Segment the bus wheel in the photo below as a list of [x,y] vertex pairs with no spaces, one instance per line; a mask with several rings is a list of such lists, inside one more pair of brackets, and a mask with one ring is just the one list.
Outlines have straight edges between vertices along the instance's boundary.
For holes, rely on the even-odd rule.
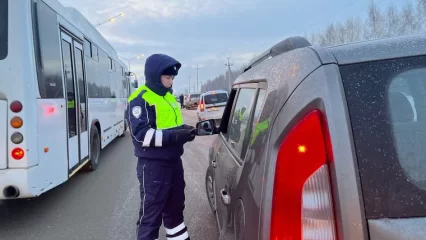
[[99,161],[100,151],[100,139],[98,131],[96,127],[97,126],[92,126],[91,129],[91,138],[90,151],[90,157],[89,161],[86,166],[86,170],[89,171],[94,171],[97,169]]

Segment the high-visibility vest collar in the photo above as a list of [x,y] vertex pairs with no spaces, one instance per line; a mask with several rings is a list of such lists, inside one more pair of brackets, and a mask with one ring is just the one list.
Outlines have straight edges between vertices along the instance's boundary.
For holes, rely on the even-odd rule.
[[129,96],[129,102],[138,96],[141,92],[145,90],[146,91],[142,94],[142,98],[146,101],[149,106],[154,107],[156,116],[156,123],[157,129],[166,129],[178,127],[182,125],[183,121],[181,111],[178,103],[177,102],[175,97],[169,92],[164,96],[161,96],[157,94],[150,89],[145,85],[143,85],[134,92],[138,92],[136,95]]

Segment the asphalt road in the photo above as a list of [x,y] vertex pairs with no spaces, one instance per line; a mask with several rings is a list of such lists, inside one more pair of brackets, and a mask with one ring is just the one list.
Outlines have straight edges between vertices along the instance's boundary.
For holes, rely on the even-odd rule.
[[[76,174],[67,182],[36,199],[12,201],[0,201],[0,240],[135,240],[136,223],[140,202],[138,181],[136,175],[136,159],[133,154],[133,148],[129,134],[124,138],[117,139],[104,149],[101,155],[99,168],[95,172]],[[186,191],[186,197],[185,222],[188,227],[191,239],[198,240],[218,240],[218,232],[215,219],[209,207],[206,196],[204,182],[207,163],[208,148],[211,142],[211,137],[197,137],[193,142],[186,144],[183,159],[185,169]],[[196,125],[195,111],[183,110],[185,124]],[[161,229],[160,239],[165,239],[165,235]]]

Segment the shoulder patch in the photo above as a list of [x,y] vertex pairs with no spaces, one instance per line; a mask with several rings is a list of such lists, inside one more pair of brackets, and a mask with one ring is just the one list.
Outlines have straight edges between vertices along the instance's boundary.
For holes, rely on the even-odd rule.
[[132,108],[132,114],[135,118],[139,118],[141,116],[142,110],[140,106],[136,106]]

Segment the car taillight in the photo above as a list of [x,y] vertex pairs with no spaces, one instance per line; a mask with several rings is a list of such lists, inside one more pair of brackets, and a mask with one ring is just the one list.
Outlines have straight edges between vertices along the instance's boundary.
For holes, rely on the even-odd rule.
[[203,112],[204,110],[204,104],[202,102],[200,105],[200,111]]
[[15,113],[19,113],[22,109],[23,107],[21,103],[22,102],[17,101],[13,101],[10,105],[10,110]]
[[24,150],[20,148],[14,148],[11,153],[11,156],[16,160],[21,160],[24,156]]
[[333,206],[328,168],[328,162],[332,161],[331,148],[328,130],[319,110],[314,110],[308,114],[293,127],[280,146],[278,153],[276,167],[273,193],[270,240],[280,240],[285,239],[300,240],[304,239],[329,240],[337,239],[335,231],[335,227]]

